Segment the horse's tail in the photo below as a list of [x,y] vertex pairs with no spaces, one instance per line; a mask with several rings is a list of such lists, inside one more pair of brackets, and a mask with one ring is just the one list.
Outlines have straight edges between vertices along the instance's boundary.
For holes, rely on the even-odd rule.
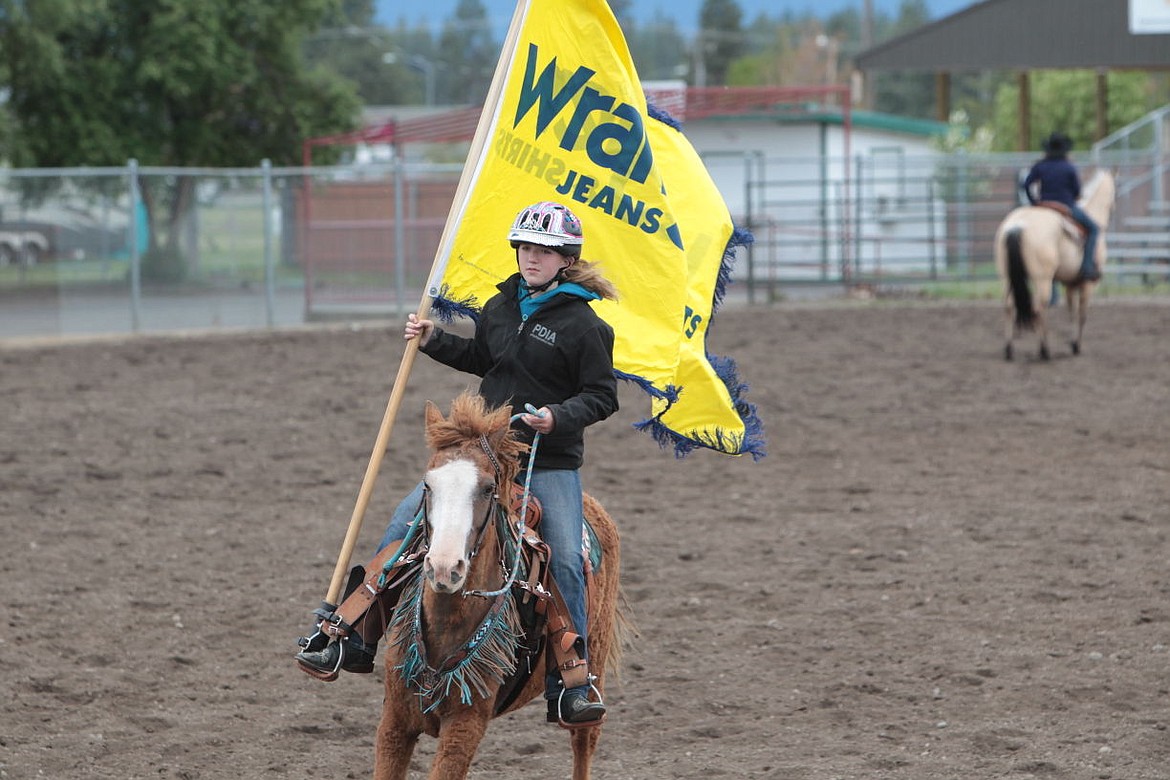
[[1028,275],[1024,263],[1021,245],[1022,237],[1022,227],[1012,227],[1005,233],[1004,238],[1007,259],[1006,264],[1006,273],[1016,312],[1016,324],[1020,327],[1031,327],[1035,320],[1036,315],[1028,285]]
[[623,586],[619,585],[619,589],[612,626],[613,636],[605,666],[607,678],[612,679],[620,684],[622,680],[621,674],[622,662],[626,651],[631,650],[635,645],[640,633],[634,619],[632,607],[629,602]]

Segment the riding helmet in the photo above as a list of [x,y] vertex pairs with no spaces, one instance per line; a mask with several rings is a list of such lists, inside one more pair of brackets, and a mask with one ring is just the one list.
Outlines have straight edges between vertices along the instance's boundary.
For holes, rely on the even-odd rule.
[[575,257],[580,256],[583,239],[583,232],[580,220],[566,207],[556,202],[544,201],[529,206],[519,212],[512,225],[507,238],[514,249],[521,243],[530,243],[548,247],[567,257]]

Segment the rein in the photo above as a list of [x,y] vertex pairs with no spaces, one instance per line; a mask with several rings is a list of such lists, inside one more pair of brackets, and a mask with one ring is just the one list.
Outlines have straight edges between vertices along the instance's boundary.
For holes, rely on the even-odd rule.
[[[475,590],[463,592],[464,597],[471,596],[478,596],[486,598],[493,598],[501,595],[511,590],[515,583],[519,570],[519,566],[522,555],[521,546],[526,527],[526,517],[530,494],[530,487],[532,475],[538,444],[541,434],[536,432],[530,449],[521,504],[521,508],[516,537],[516,548],[514,552],[512,570],[500,589],[488,592]],[[481,436],[481,445],[488,454],[489,458],[499,474],[498,464],[488,445],[485,437]],[[512,416],[510,422],[514,422],[520,418],[520,413]],[[528,408],[529,413],[536,413],[535,409],[529,403]]]
[[[476,596],[494,600],[488,612],[469,638],[436,668],[430,666],[426,659],[426,649],[422,634],[422,577],[417,575],[403,593],[389,628],[401,630],[396,643],[404,647],[404,656],[397,668],[408,686],[414,689],[421,700],[431,700],[422,712],[430,713],[446,700],[454,688],[463,704],[471,705],[473,691],[484,698],[490,694],[490,680],[500,683],[515,671],[518,643],[523,634],[518,611],[512,590],[519,573],[533,465],[540,435],[537,431],[530,449],[514,556],[511,572],[501,588],[493,591],[463,591],[463,597]],[[474,558],[482,541],[487,524],[494,513],[506,517],[506,510],[499,500],[499,484],[488,510],[488,514],[471,554]],[[499,476],[499,463],[485,436],[481,435],[478,442]],[[407,537],[425,520],[425,498]],[[521,415],[514,415],[510,422],[517,420]],[[536,413],[530,405],[527,410]]]
[[404,591],[390,628],[404,627],[395,643],[404,647],[402,662],[396,667],[408,687],[413,688],[420,700],[431,700],[421,711],[428,714],[446,701],[453,688],[458,689],[460,701],[467,706],[472,703],[472,690],[484,699],[490,694],[493,681],[498,685],[515,671],[519,637],[523,634],[515,601],[506,594],[497,597],[482,621],[469,638],[435,668],[428,663],[426,646],[422,636],[422,578],[417,575]]

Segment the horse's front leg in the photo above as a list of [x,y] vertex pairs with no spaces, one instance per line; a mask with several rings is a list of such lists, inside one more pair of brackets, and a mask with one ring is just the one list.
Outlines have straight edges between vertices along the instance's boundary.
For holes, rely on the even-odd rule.
[[573,755],[573,769],[572,780],[590,780],[592,760],[600,737],[601,729],[600,725],[586,728],[574,729],[571,733],[570,739]]
[[[377,730],[375,746],[374,780],[406,780],[412,756],[421,732],[415,727],[404,723],[390,711],[391,704],[384,704],[384,711]],[[410,699],[406,699],[411,704],[415,703]]]
[[435,756],[429,776],[429,780],[465,780],[472,761],[485,734],[490,717],[490,711],[482,706],[483,702],[477,702],[476,706],[464,710],[442,719]]

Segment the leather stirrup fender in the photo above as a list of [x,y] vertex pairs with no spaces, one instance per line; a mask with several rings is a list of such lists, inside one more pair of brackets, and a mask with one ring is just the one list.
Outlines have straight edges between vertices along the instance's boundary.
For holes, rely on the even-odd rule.
[[[542,508],[539,500],[531,492],[528,497],[527,511],[524,513],[526,529],[532,530],[539,527],[542,514]],[[519,518],[524,510],[524,487],[518,483],[512,483],[511,496],[509,507],[509,516]]]
[[551,576],[548,566],[548,562],[551,556],[551,551],[547,544],[541,540],[534,530],[526,528],[523,541],[528,550],[529,574],[527,581],[522,587],[525,592],[523,599],[523,603],[527,604],[532,595],[546,589],[545,584]]
[[397,546],[389,545],[377,554],[366,568],[367,575],[362,583],[350,593],[336,610],[330,621],[324,621],[321,626],[322,632],[334,637],[345,638],[368,612],[383,592],[399,586],[406,577],[417,565],[416,556],[408,554],[396,561],[382,587],[377,586],[382,574],[384,564],[397,552]]
[[553,597],[548,602],[548,627],[547,632],[551,639],[549,643],[556,667],[560,673],[565,687],[572,688],[587,684],[589,680],[588,665],[585,656],[584,640],[575,631],[570,620],[568,609],[554,579],[548,576],[548,589]]

